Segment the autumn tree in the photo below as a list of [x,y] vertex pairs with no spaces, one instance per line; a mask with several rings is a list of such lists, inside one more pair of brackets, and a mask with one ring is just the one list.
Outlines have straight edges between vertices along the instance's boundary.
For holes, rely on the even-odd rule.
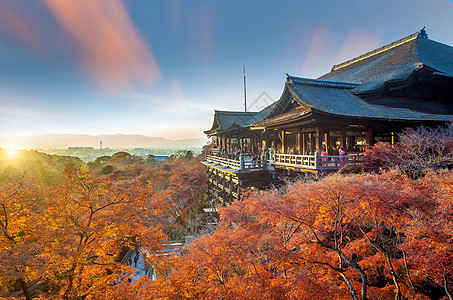
[[74,167],[80,167],[84,165],[82,161],[78,158],[74,157],[54,155],[50,155],[36,151],[18,150],[14,157],[10,157],[5,149],[0,149],[0,182],[4,182],[10,180],[14,181],[17,176],[25,175],[28,177],[33,177],[35,181],[48,185],[63,181],[64,177],[62,173],[67,166]]
[[407,261],[410,271],[411,280],[414,287],[414,292],[423,292],[432,299],[439,298],[446,296],[452,300],[453,275],[451,270],[453,269],[453,256],[452,233],[453,223],[452,219],[453,211],[453,172],[429,173],[422,179],[412,182],[419,189],[423,188],[429,192],[429,197],[433,203],[430,205],[425,205],[418,210],[412,210],[409,212],[412,217],[405,231],[405,241],[403,248],[408,254]]
[[433,128],[423,126],[416,129],[409,128],[398,135],[399,142],[394,145],[387,143],[380,142],[366,150],[365,155],[361,158],[364,165],[386,169],[396,168],[401,172],[413,178],[417,178],[431,171],[450,168],[453,166],[453,122],[448,125],[449,126]]
[[[90,174],[79,169],[69,168],[65,170],[66,179],[64,183],[52,186],[38,198],[33,194],[40,189],[35,187],[28,189],[25,185],[3,186],[1,224],[2,233],[0,237],[1,249],[0,255],[2,274],[1,281],[11,289],[2,291],[14,295],[16,281],[22,286],[23,294],[29,299],[36,296],[47,297],[57,296],[66,299],[80,299],[101,298],[103,293],[114,288],[123,281],[127,282],[136,269],[120,263],[119,255],[123,247],[135,248],[140,247],[142,253],[152,259],[160,247],[161,242],[166,239],[159,221],[167,209],[165,197],[154,191],[151,186],[136,185],[125,189],[119,188],[106,178],[94,178]],[[33,290],[29,287],[33,283]]]
[[42,189],[32,181],[21,176],[10,182],[0,184],[0,294],[5,294],[15,295],[22,292],[26,299],[31,299],[32,295],[30,289],[30,285],[35,285],[40,283],[42,278],[45,262],[41,259],[40,254],[43,245],[40,240],[43,220],[40,214],[41,211],[40,206],[43,200]]
[[430,174],[416,180],[393,171],[377,175],[333,175],[317,181],[299,181],[289,185],[285,190],[275,190],[262,193],[253,193],[247,198],[220,210],[221,222],[213,235],[203,237],[187,248],[155,282],[142,283],[158,297],[176,299],[210,299],[214,298],[237,299],[294,299],[317,298],[342,299],[395,299],[414,298],[421,299],[450,297],[452,247],[449,241],[451,224],[443,221],[452,213],[451,199],[452,173]]
[[63,298],[91,297],[100,293],[119,280],[126,280],[131,269],[117,262],[118,254],[123,246],[133,247],[142,246],[142,251],[152,254],[159,248],[159,241],[166,240],[160,227],[153,219],[165,210],[165,201],[149,187],[143,188],[131,188],[127,190],[116,188],[110,181],[91,177],[88,173],[75,169],[66,169],[67,181],[62,185],[51,189],[47,202],[46,216],[48,227],[47,235],[44,237],[48,251],[43,253],[53,273],[48,278],[58,289]]
[[[284,197],[275,192],[270,192],[263,194],[253,194],[247,199],[241,202],[237,202],[221,211],[222,222],[214,235],[204,238],[188,248],[188,253],[181,256],[178,261],[176,270],[167,277],[161,277],[156,284],[160,284],[167,291],[174,291],[172,295],[167,297],[177,299],[187,293],[191,298],[210,299],[217,297],[224,297],[228,299],[307,299],[323,295],[327,298],[336,299],[343,299],[347,293],[354,295],[356,286],[349,277],[355,276],[354,269],[364,283],[362,287],[362,298],[366,299],[366,275],[359,265],[343,248],[346,238],[343,233],[347,230],[340,217],[331,219],[330,201],[319,202],[319,195],[310,194],[318,198],[301,197],[306,190],[306,185],[292,194],[291,188]],[[173,285],[186,283],[187,289],[176,289]],[[342,276],[347,285],[344,289],[337,276]],[[331,233],[336,230],[337,234],[336,239]]]

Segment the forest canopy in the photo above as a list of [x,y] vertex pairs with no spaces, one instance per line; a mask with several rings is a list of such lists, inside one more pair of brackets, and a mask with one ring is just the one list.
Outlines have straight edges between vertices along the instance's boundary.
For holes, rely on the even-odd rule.
[[[0,184],[0,295],[5,298],[78,299],[382,299],[452,299],[453,275],[453,173],[452,169],[453,137],[450,129],[422,129],[404,131],[397,146],[378,144],[367,151],[362,163],[373,167],[371,172],[356,174],[334,174],[316,178],[288,181],[285,185],[265,191],[248,191],[242,200],[218,209],[218,219],[214,220],[202,210],[208,204],[205,192],[206,174],[199,157],[180,152],[171,159],[158,163],[151,159],[140,159],[125,153],[99,158],[94,162],[86,164],[70,158],[41,157],[40,164],[46,171],[39,172],[33,167],[24,172],[16,165],[3,165]],[[139,249],[146,263],[152,267],[154,275],[137,277],[135,265],[120,263],[125,249]],[[194,241],[185,245],[177,255],[164,255],[169,240],[183,240],[187,236],[195,236]]]

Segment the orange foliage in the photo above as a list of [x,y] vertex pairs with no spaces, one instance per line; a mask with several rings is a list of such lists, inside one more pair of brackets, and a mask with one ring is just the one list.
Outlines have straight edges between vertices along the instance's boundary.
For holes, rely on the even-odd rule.
[[[165,239],[160,225],[155,222],[154,218],[163,214],[166,209],[166,201],[150,187],[131,187],[127,190],[115,187],[111,182],[105,179],[97,179],[82,171],[68,168],[65,172],[67,178],[65,183],[53,186],[37,198],[32,192],[40,189],[25,189],[21,186],[5,187],[2,191],[2,203],[4,210],[1,226],[3,231],[0,241],[1,249],[0,258],[3,271],[0,278],[5,286],[10,286],[14,292],[15,282],[24,281],[25,285],[22,289],[26,295],[59,296],[66,299],[91,298],[98,298],[114,284],[128,279],[135,270],[118,262],[119,253],[124,246],[133,247],[144,244],[149,253],[155,253],[160,246],[158,242]],[[37,199],[41,201],[38,210]]]
[[[194,218],[203,203],[203,187],[206,179],[202,167],[195,162],[175,160],[149,168],[139,163],[124,164],[108,176],[95,177],[78,169],[66,169],[66,183],[45,188],[24,179],[0,186],[0,294],[8,296],[77,299],[353,299],[437,299],[449,297],[453,282],[453,171],[429,172],[414,179],[395,171],[378,174],[343,175],[335,174],[316,181],[297,181],[284,188],[260,193],[252,191],[247,198],[220,209],[220,220],[215,232],[201,236],[185,247],[178,256],[157,256],[160,241],[165,240],[164,232],[175,235],[201,231]],[[129,280],[135,269],[117,262],[122,246],[139,246],[158,277],[154,280],[144,277],[130,284]]]
[[222,221],[213,235],[201,238],[186,248],[182,255],[172,260],[169,273],[164,273],[155,281],[143,285],[145,290],[154,291],[150,298],[175,299],[340,299],[394,299],[413,298],[417,299],[440,298],[447,296],[452,282],[450,271],[453,266],[452,255],[451,231],[453,172],[433,173],[416,180],[411,179],[396,172],[389,172],[379,175],[333,175],[319,181],[294,183],[285,190],[251,194],[248,199],[236,202],[220,211]]

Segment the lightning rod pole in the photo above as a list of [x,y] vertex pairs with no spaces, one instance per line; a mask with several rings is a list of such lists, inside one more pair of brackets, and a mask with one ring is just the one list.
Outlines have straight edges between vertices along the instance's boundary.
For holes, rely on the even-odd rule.
[[243,67],[244,84],[244,104],[245,112],[247,112],[247,104],[246,89],[246,77],[245,64]]

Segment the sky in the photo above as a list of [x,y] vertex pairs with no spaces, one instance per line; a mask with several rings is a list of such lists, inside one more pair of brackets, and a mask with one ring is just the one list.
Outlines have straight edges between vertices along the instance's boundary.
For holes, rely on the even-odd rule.
[[316,78],[330,71],[332,66],[414,33],[425,26],[429,38],[453,46],[453,0],[383,0],[377,1],[355,0],[294,1],[246,0],[152,0],[0,0],[0,137],[14,138],[53,133],[92,134],[139,134],[177,139],[203,138],[203,131],[211,128],[214,110],[244,110],[243,65],[247,75],[247,102],[249,111],[259,110],[279,98],[284,86],[285,72],[298,77]]

